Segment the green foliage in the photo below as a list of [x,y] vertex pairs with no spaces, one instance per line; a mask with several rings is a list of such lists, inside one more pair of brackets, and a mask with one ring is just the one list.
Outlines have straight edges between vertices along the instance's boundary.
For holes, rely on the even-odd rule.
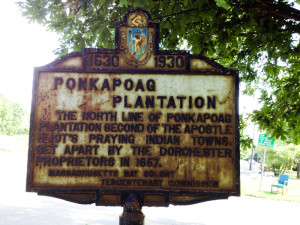
[[272,171],[277,175],[281,173],[284,173],[287,168],[289,164],[289,162],[285,155],[282,153],[284,153],[283,151],[279,151],[276,149],[270,149],[267,153],[266,159],[266,163],[268,166],[268,167],[272,168]]
[[258,123],[261,129],[265,129],[275,137],[284,139],[289,133],[294,142],[300,142],[300,107],[299,100],[300,80],[299,75],[300,65],[299,61],[300,51],[299,37],[300,25],[300,11],[294,6],[300,0],[170,0],[159,1],[129,0],[69,0],[65,1],[59,0],[24,0],[18,3],[23,14],[30,21],[35,21],[44,25],[50,30],[57,32],[61,35],[61,46],[56,50],[56,54],[63,55],[70,51],[81,51],[84,47],[113,48],[114,40],[114,26],[116,22],[121,20],[127,11],[133,7],[142,7],[150,12],[154,22],[161,22],[160,33],[161,37],[160,46],[165,49],[177,49],[186,40],[192,52],[196,54],[201,54],[216,60],[222,65],[240,71],[240,81],[247,83],[245,93],[251,94],[254,90],[258,89],[262,90],[261,102],[263,106],[262,110],[254,112],[253,120]]
[[247,126],[247,124],[243,117],[243,115],[240,115],[240,151],[241,149],[240,154],[241,154],[240,157],[242,159],[248,156],[249,154],[248,150],[251,148],[253,141],[249,136],[244,134],[244,132]]
[[266,156],[266,163],[275,173],[277,175],[281,173],[284,173],[286,169],[289,169],[298,163],[299,163],[299,159],[298,157],[300,154],[300,147],[299,145],[297,146],[293,144],[288,144],[285,142],[278,140],[275,147],[273,148],[268,148]]
[[[261,162],[263,161],[264,151],[265,147],[259,146],[255,146],[255,151],[254,160],[257,162]],[[267,147],[267,152],[272,148]]]
[[25,123],[30,120],[28,116],[24,110],[19,104],[12,102],[4,97],[3,94],[0,94],[0,133],[3,134],[10,135],[23,134],[27,134],[29,130],[28,131],[29,124]]
[[225,9],[228,9],[230,7],[225,0],[215,0],[217,6],[222,7]]
[[278,78],[276,78],[276,85],[274,85],[271,91],[262,90],[262,94],[260,100],[263,104],[262,108],[253,112],[253,120],[258,122],[261,129],[266,130],[270,133],[276,138],[280,138],[285,140],[289,135],[294,143],[299,143],[300,125],[300,80],[299,71],[293,73],[288,71],[285,73],[282,72]]

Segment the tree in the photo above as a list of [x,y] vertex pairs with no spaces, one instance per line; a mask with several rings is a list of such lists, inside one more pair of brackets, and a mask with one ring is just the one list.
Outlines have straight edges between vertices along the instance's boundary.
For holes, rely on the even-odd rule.
[[240,158],[242,159],[246,158],[249,154],[248,153],[248,149],[250,149],[253,143],[253,139],[251,139],[247,134],[246,136],[245,132],[244,132],[247,126],[247,124],[244,118],[243,119],[243,115],[240,115],[240,133]]
[[25,123],[29,121],[29,117],[26,116],[28,116],[24,109],[18,104],[11,101],[4,97],[3,94],[0,94],[0,133],[2,134],[9,135],[24,134],[28,134],[28,125],[30,125]]
[[259,124],[260,128],[266,130],[276,138],[285,139],[286,135],[290,134],[294,142],[300,142],[300,100],[299,96],[300,90],[299,62],[300,48],[299,40],[300,22],[300,12],[297,8],[300,0],[166,0],[162,1],[156,0],[149,1],[135,0],[25,0],[18,2],[23,14],[31,21],[35,21],[44,25],[50,30],[55,31],[61,35],[61,45],[56,51],[59,56],[70,51],[81,51],[84,47],[113,48],[114,38],[113,32],[115,23],[120,20],[131,7],[141,7],[147,9],[152,16],[154,22],[160,22],[161,48],[168,49],[180,48],[185,39],[192,53],[205,55],[232,69],[238,69],[240,73],[240,80],[247,85],[243,93],[252,94],[255,90],[260,89],[262,93],[260,100],[263,106],[261,110],[253,112],[253,120]]
[[300,154],[300,146],[296,146],[293,144],[289,144],[280,140],[278,140],[275,147],[273,148],[268,148],[266,158],[266,164],[270,167],[272,168],[276,175],[286,172],[284,171],[290,168],[299,163],[296,159]]

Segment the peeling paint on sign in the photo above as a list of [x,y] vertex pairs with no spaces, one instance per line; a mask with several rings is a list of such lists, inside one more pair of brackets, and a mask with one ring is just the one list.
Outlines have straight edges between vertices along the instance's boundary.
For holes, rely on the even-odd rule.
[[[186,51],[162,51],[158,49],[157,24],[152,23],[150,15],[142,10],[136,11],[132,10],[126,15],[123,22],[117,25],[116,49],[86,49],[82,52],[72,53],[44,67],[36,68],[34,82],[27,181],[27,190],[80,203],[95,203],[99,205],[122,205],[129,192],[137,192],[143,200],[143,205],[165,206],[169,204],[186,204],[215,199],[225,198],[231,195],[239,195],[239,144],[237,103],[238,99],[238,72],[227,69],[203,56],[191,55]],[[136,25],[134,19],[140,15],[143,21],[143,27]],[[146,41],[140,44],[141,50],[137,46],[141,33]],[[136,26],[143,30],[135,30],[133,37],[130,29]]]

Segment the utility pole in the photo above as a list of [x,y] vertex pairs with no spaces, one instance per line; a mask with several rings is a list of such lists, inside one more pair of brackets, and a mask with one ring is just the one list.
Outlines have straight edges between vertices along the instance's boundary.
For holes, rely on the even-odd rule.
[[253,130],[253,139],[252,143],[251,154],[250,165],[249,170],[252,170],[252,166],[254,151],[254,143],[255,129],[255,125],[254,123]]

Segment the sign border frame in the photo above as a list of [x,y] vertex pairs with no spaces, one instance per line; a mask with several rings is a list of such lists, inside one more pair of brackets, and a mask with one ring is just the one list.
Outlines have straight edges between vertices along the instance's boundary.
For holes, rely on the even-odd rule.
[[[26,192],[36,192],[40,195],[50,196],[81,204],[89,204],[96,203],[96,205],[113,206],[122,206],[125,202],[130,193],[136,193],[140,198],[145,206],[168,206],[169,204],[178,205],[188,205],[211,200],[226,199],[230,196],[240,196],[240,165],[239,161],[240,157],[239,128],[239,74],[237,70],[229,69],[204,56],[191,54],[185,50],[159,50],[159,23],[153,23],[150,14],[145,10],[138,8],[133,8],[125,14],[123,22],[116,23],[115,30],[115,49],[104,49],[86,48],[81,52],[75,52],[67,54],[56,60],[44,66],[34,68],[31,110],[28,159],[27,169]],[[123,191],[107,189],[89,188],[73,188],[72,190],[65,188],[55,188],[49,187],[37,188],[31,187],[32,175],[31,177],[33,158],[33,138],[35,119],[35,111],[37,95],[38,79],[38,75],[42,72],[61,72],[84,73],[121,73],[144,74],[168,74],[197,75],[230,75],[234,77],[235,95],[235,105],[234,109],[235,115],[234,121],[235,125],[234,129],[235,131],[235,180],[236,178],[235,192],[220,192],[199,191],[195,192],[189,191],[145,190],[129,190]],[[138,69],[135,65],[128,69],[109,68],[105,69],[99,68],[88,68],[87,63],[87,59],[88,53],[115,53],[119,54],[119,27],[123,26],[129,13],[138,10],[148,14],[149,26],[153,26],[155,30],[155,36],[154,49],[152,54],[157,55],[186,55],[185,70]],[[66,67],[59,67],[59,64],[72,57],[82,57],[82,68]],[[190,70],[190,64],[192,59],[200,59],[217,69],[210,69]],[[102,193],[120,194],[120,202],[113,202],[105,203],[101,202]],[[147,194],[157,194],[163,195],[163,201],[159,203],[145,203],[144,196]],[[172,195],[183,195],[194,196],[187,200],[173,200],[169,197]],[[82,198],[85,194],[88,196],[95,196],[88,198]]]

